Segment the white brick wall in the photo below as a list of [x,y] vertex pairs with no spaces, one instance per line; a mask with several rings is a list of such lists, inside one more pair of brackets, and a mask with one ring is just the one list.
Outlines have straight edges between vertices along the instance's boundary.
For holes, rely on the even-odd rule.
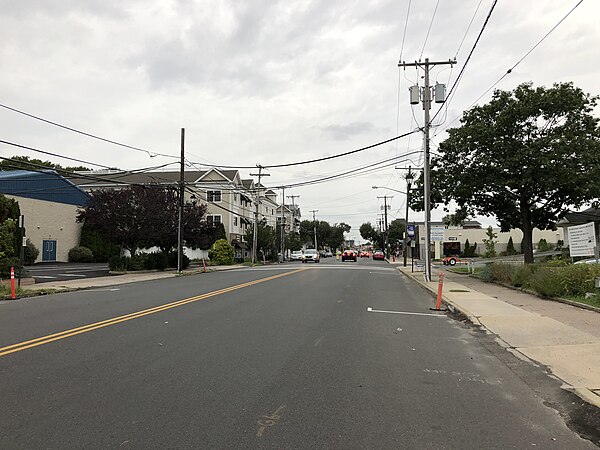
[[40,252],[36,262],[42,262],[42,245],[44,239],[56,240],[56,261],[64,262],[68,262],[68,253],[71,248],[79,245],[81,233],[81,224],[76,223],[77,206],[8,195],[4,196],[15,199],[19,204],[21,214],[25,216],[25,225],[27,238],[33,242]]

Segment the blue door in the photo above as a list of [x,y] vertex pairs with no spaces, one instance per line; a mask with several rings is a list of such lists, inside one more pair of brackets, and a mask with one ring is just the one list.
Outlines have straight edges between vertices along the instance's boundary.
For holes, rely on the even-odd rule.
[[56,261],[56,240],[43,240],[42,261]]

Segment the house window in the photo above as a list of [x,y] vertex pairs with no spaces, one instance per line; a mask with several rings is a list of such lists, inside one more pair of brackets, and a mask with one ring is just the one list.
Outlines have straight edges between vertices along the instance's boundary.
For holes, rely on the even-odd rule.
[[210,202],[221,202],[221,191],[207,191],[207,201]]
[[237,226],[238,222],[238,220],[237,216],[233,216],[233,225],[236,226]]
[[207,215],[206,219],[209,226],[218,226],[220,223],[221,225],[221,215]]

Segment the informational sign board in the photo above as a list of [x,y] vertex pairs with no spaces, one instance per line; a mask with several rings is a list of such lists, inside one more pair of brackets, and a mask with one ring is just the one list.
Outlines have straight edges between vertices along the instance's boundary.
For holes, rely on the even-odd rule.
[[409,224],[407,228],[408,232],[408,237],[412,238],[413,237],[415,236],[415,225],[411,224]]
[[430,240],[433,242],[443,242],[444,240],[444,236],[445,228],[442,224],[442,226],[431,226],[430,235]]
[[571,257],[580,256],[593,256],[596,244],[595,225],[594,223],[589,223],[587,224],[568,227],[568,232],[570,255]]

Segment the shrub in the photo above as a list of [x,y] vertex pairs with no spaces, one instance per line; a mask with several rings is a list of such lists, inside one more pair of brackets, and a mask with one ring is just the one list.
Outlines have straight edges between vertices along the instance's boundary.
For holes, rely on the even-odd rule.
[[24,250],[24,264],[27,265],[33,265],[38,257],[39,255],[39,251],[35,245],[28,239],[26,241],[26,246]]
[[[177,268],[178,264],[178,255],[177,251],[173,251],[168,253],[168,267],[175,268]],[[182,266],[182,270],[188,268],[190,264],[190,259],[184,253],[183,255],[182,262],[183,268]]]
[[68,258],[69,262],[84,263],[88,263],[93,261],[93,254],[91,250],[86,247],[81,246],[77,247],[73,247],[68,254]]
[[560,275],[560,269],[548,267],[538,269],[534,272],[528,282],[529,287],[530,287],[538,293],[544,296],[553,297],[559,297],[565,294],[563,284]]
[[210,260],[220,265],[228,265],[233,264],[234,260],[234,248],[224,239],[219,239],[214,243],[209,251],[209,256]]
[[157,252],[151,253],[146,255],[145,267],[149,270],[154,270],[154,269],[162,271],[168,267],[169,263],[168,255],[163,252]]
[[[16,257],[2,257],[0,260],[0,278],[6,279],[10,277],[10,270],[13,266],[15,271],[15,276],[18,276],[21,270],[23,270],[20,264],[20,258]],[[24,271],[20,274],[25,275]]]
[[483,267],[479,273],[480,277],[486,281],[493,282],[491,281],[510,284],[512,281],[513,275],[515,271],[515,266],[510,264],[498,263],[488,263]]
[[143,255],[135,255],[131,257],[124,257],[114,256],[109,259],[109,270],[126,271],[137,271],[146,269],[146,264],[147,256],[142,254]]
[[97,232],[90,230],[88,226],[84,224],[81,231],[80,245],[89,248],[92,252],[94,256],[94,262],[108,262],[112,256],[119,255],[120,251],[119,246],[111,242],[102,236]]
[[513,255],[517,254],[512,237],[511,235],[510,237],[507,245],[506,254],[509,255]]
[[531,264],[526,265],[522,265],[516,266],[513,274],[512,281],[512,285],[516,287],[529,287],[529,282],[534,272],[535,265]]
[[537,246],[537,250],[540,252],[544,252],[553,250],[553,247],[546,241],[547,240],[543,238],[541,239],[540,239]]

